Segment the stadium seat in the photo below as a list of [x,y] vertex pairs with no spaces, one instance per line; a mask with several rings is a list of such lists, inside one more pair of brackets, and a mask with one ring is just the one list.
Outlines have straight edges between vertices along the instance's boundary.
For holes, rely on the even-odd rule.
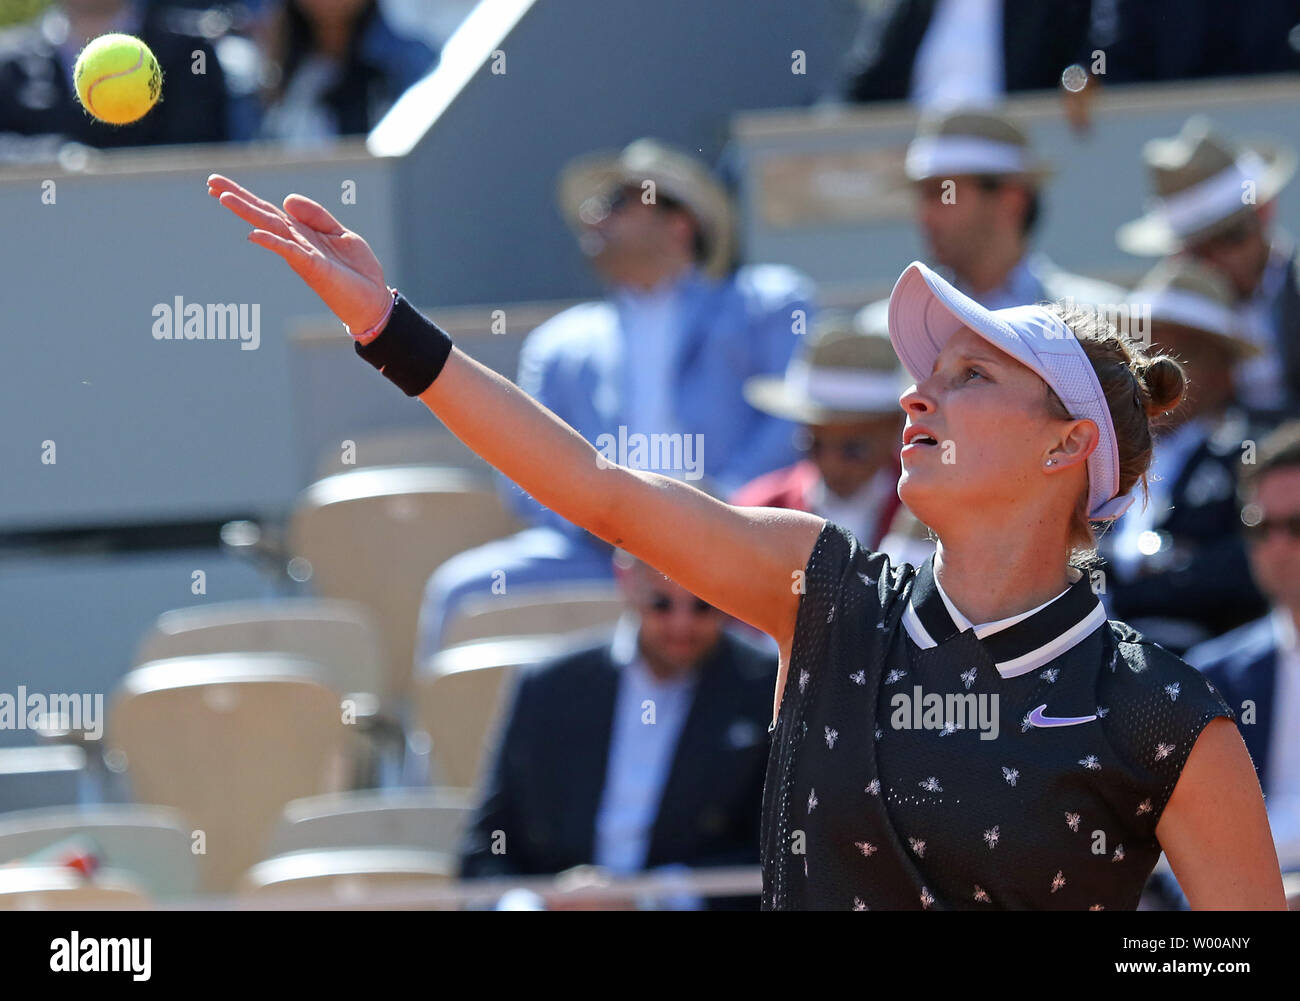
[[18,865],[10,867],[0,867],[0,911],[145,909],[151,906],[151,900],[142,887],[125,874],[103,870],[91,881],[76,871],[60,865]]
[[0,866],[20,860],[43,857],[50,848],[67,841],[70,846],[85,841],[96,856],[101,867],[128,874],[152,897],[160,899],[194,894],[197,885],[198,862],[191,850],[190,830],[181,814],[169,808],[145,805],[106,804],[87,807],[31,809],[0,814]]
[[379,693],[383,687],[382,657],[377,636],[365,608],[355,603],[304,598],[283,598],[270,601],[244,601],[217,603],[163,612],[141,643],[135,661],[136,665],[168,658],[230,652],[278,652],[296,655],[320,665],[323,682],[339,693]]
[[347,764],[348,727],[342,721],[339,695],[318,680],[314,663],[277,654],[257,654],[215,654],[150,662],[128,673],[115,695],[108,716],[106,739],[111,750],[123,752],[135,799],[174,807],[203,835],[200,868],[204,889],[224,890],[260,856],[284,805],[293,798],[340,789]]
[[449,620],[444,633],[444,645],[448,647],[462,643],[497,637],[569,633],[577,630],[613,624],[625,610],[625,603],[613,585],[586,585],[530,588],[515,594],[485,596],[465,601]]
[[431,852],[399,848],[344,848],[327,850],[294,852],[269,858],[251,867],[240,880],[239,893],[243,898],[264,903],[280,898],[290,907],[300,895],[328,895],[341,904],[359,902],[366,894],[396,889],[440,887],[454,882],[456,869],[455,857]]
[[385,696],[403,697],[409,689],[419,611],[426,582],[438,565],[459,552],[518,530],[518,522],[508,513],[488,481],[458,469],[416,466],[361,469],[328,477],[313,484],[300,497],[290,521],[290,550],[310,563],[312,587],[323,597],[353,600],[367,607],[382,634],[387,659]]
[[459,789],[393,789],[389,790],[364,790],[302,798],[286,804],[281,821],[268,846],[268,853],[274,855],[304,850],[373,847],[401,847],[453,854],[457,852],[459,840],[472,809],[471,798]]
[[386,689],[384,659],[369,611],[355,602],[307,598],[283,598],[267,601],[228,602],[163,612],[141,645],[136,664],[170,657],[239,652],[279,652],[301,657],[319,666],[321,680],[343,696],[350,696],[359,740],[355,748],[358,786],[381,785],[392,779],[405,756],[405,734],[397,718],[401,707],[381,705],[380,694]]
[[476,789],[488,744],[507,689],[516,668],[546,660],[573,646],[572,636],[530,636],[472,642],[442,650],[421,667],[415,681],[414,703],[417,723],[430,740],[438,784],[455,788]]

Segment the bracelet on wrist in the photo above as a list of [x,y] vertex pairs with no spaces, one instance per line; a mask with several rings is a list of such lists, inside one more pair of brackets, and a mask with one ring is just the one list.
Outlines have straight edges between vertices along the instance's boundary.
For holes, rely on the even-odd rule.
[[378,321],[366,330],[359,332],[354,332],[344,323],[345,329],[357,342],[365,343],[374,338],[383,328],[390,316],[398,295],[398,291],[390,286],[388,290],[390,295],[386,310]]

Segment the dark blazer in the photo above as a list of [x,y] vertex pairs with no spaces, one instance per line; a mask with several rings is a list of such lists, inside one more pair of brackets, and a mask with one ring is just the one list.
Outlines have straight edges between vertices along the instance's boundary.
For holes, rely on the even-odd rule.
[[1288,397],[1282,413],[1268,416],[1278,419],[1290,418],[1300,416],[1300,249],[1293,253],[1285,282],[1273,306],[1281,344],[1281,361],[1284,383]]
[[[1266,790],[1268,753],[1271,737],[1277,663],[1276,637],[1271,617],[1267,615],[1226,634],[1192,648],[1184,657],[1187,662],[1201,670],[1238,715],[1238,725],[1255,766],[1261,785]],[[1255,723],[1242,723],[1243,702],[1254,702]]]
[[[1129,581],[1109,573],[1115,618],[1123,620],[1145,617],[1182,619],[1201,624],[1216,636],[1256,618],[1267,610],[1267,603],[1253,582],[1241,530],[1240,507],[1236,491],[1243,441],[1257,438],[1262,431],[1239,413],[1230,413],[1192,453],[1171,488],[1171,508],[1153,527],[1171,534],[1175,546],[1186,546],[1189,556],[1181,565]],[[1154,632],[1150,638],[1163,642]]]
[[[594,861],[596,816],[604,786],[614,709],[621,668],[615,662],[612,644],[606,642],[524,672],[518,681],[478,808],[462,842],[462,877],[550,874]],[[648,845],[646,869],[677,862],[693,866],[759,865],[761,809],[777,658],[726,633],[701,668],[699,682],[676,749]],[[493,831],[505,832],[505,853],[492,854]],[[757,896],[743,899],[749,908],[758,909]]]
[[1300,5],[1294,0],[1251,0],[1250,5],[1236,5],[1218,0],[1094,0],[1093,44],[1106,52],[1106,82],[1114,83],[1293,72],[1300,68],[1300,57],[1288,41],[1289,33],[1300,21]]
[[[226,78],[211,45],[204,38],[177,31],[166,9],[149,7],[138,34],[157,58],[163,75],[161,101],[139,122],[116,127],[93,120],[80,106],[49,30],[52,14],[0,33],[0,135],[7,132],[26,136],[53,135],[100,148],[225,141],[228,136]],[[203,74],[193,72],[195,50],[204,53]]]
[[[1063,69],[1077,61],[1087,66],[1091,0],[1004,0],[1002,24],[1003,85],[1008,92],[1058,87]],[[909,95],[914,59],[931,21],[938,0],[896,0],[881,29],[875,16],[865,21],[849,60],[851,72],[845,95],[851,101],[902,100]]]

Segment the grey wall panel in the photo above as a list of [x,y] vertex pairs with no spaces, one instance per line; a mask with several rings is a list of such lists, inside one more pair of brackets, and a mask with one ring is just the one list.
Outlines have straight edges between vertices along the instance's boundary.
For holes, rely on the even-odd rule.
[[[54,176],[56,202],[42,205],[40,176],[0,177],[0,216],[7,237],[0,249],[4,333],[9,350],[0,380],[0,462],[6,481],[0,496],[0,529],[9,530],[76,524],[200,518],[236,511],[282,509],[302,485],[295,460],[287,325],[295,316],[320,313],[320,301],[274,256],[245,242],[248,227],[213,203],[203,182],[211,170],[225,171],[277,200],[293,189],[317,198],[363,232],[381,257],[394,258],[388,162],[356,157],[241,167],[218,149],[209,160],[195,154],[188,169],[137,169],[122,173]],[[260,345],[251,351],[232,341],[158,341],[152,336],[155,304],[172,304],[178,295],[186,303],[243,303],[260,309]],[[343,180],[357,181],[357,205],[339,204]],[[56,442],[56,464],[41,464],[42,441]]]

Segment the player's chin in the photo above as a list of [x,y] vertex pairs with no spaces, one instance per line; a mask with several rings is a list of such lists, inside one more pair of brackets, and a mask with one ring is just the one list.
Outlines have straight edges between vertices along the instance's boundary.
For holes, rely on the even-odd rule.
[[927,524],[931,523],[926,516],[927,511],[941,515],[945,509],[952,507],[954,484],[951,474],[951,467],[936,463],[932,468],[928,463],[910,469],[905,463],[897,488],[900,500],[917,518]]

